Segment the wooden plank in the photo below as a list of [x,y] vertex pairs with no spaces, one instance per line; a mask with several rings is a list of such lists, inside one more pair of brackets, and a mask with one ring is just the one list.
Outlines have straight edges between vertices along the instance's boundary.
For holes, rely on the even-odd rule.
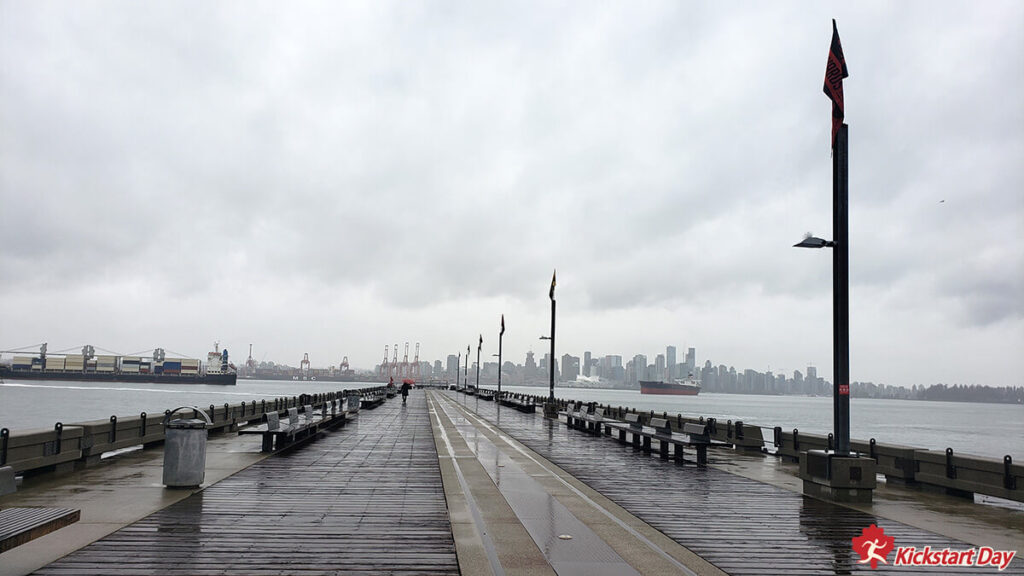
[[402,574],[455,575],[459,572],[440,474],[440,469],[424,395],[413,394],[403,410],[401,403],[388,402],[360,417],[358,423],[317,438],[299,448],[278,453],[167,508],[118,531],[40,570],[38,574],[158,574],[163,575],[262,574]]

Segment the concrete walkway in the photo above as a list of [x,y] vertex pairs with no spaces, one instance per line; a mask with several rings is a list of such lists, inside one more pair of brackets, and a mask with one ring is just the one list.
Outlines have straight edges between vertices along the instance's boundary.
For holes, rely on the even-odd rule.
[[496,574],[622,575],[719,574],[723,573],[576,479],[442,393],[428,392],[448,501],[462,574]]

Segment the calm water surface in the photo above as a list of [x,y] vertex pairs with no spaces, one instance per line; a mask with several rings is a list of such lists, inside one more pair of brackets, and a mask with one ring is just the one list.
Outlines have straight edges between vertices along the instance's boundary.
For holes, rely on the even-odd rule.
[[137,415],[144,410],[148,414],[162,414],[165,410],[185,406],[207,407],[211,404],[219,405],[262,400],[283,396],[294,396],[371,386],[367,383],[266,381],[256,380],[239,380],[236,386],[212,385],[181,385],[149,383],[40,381],[22,381],[6,380],[0,387],[0,426],[15,430],[34,428],[51,428],[57,422],[67,423],[108,418],[112,415],[122,416]]
[[[222,404],[333,391],[369,386],[365,383],[339,383],[239,380],[237,386],[104,383],[51,381],[7,381],[0,385],[0,426],[15,430],[51,428],[57,421],[67,423],[132,415],[145,411],[152,415],[181,406]],[[875,438],[880,442],[943,450],[948,446],[957,451],[999,458],[1008,453],[1016,460],[1024,457],[1024,406],[1010,405],[863,399],[851,399],[852,438],[862,439]],[[695,397],[673,397],[642,395],[637,391],[559,388],[555,389],[557,397],[690,416],[716,417],[721,421],[736,420],[766,428],[765,437],[771,439],[771,427],[798,428],[801,432],[826,434],[832,430],[832,399],[825,397],[769,396],[702,393]],[[546,396],[547,388],[505,386],[506,390]]]

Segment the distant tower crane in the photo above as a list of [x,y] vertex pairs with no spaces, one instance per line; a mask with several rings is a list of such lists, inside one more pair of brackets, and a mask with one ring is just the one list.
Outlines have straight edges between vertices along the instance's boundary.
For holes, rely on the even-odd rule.
[[388,355],[389,349],[388,345],[385,345],[385,349],[384,356],[383,360],[378,370],[378,374],[381,378],[385,378],[389,376],[388,365]]
[[419,351],[420,347],[420,343],[418,341],[415,348],[415,355],[412,372],[412,376],[416,379],[419,379],[420,375]]
[[246,364],[247,369],[254,372],[256,368],[256,362],[252,356],[252,349],[253,345],[250,343],[249,351],[249,355]]
[[340,366],[340,370],[343,372],[346,372],[350,370],[349,362],[347,356],[344,356]]
[[409,342],[405,343],[403,360],[400,366],[400,375],[404,378],[410,376],[410,370],[408,358],[409,354]]
[[303,359],[300,363],[300,370],[304,375],[310,371],[310,363],[308,353],[305,353]]

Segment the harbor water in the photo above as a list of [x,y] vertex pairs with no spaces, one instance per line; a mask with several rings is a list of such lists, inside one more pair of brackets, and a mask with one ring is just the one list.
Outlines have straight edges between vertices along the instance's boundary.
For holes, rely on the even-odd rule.
[[[143,412],[161,415],[164,410],[193,405],[202,407],[334,391],[372,386],[364,382],[269,381],[240,379],[235,386],[205,385],[166,385],[147,383],[97,383],[54,381],[6,381],[0,384],[0,427],[16,430],[51,428],[57,422],[67,423],[133,415]],[[999,458],[1009,453],[1016,461],[1024,456],[1024,406],[1015,405],[852,398],[851,403],[851,436],[856,439],[875,438],[878,442],[941,450],[951,446],[956,452]],[[689,416],[716,417],[719,421],[738,420],[765,428],[765,437],[770,443],[772,426],[790,430],[796,428],[805,433],[827,434],[832,428],[832,399],[828,397],[773,396],[702,393],[697,396],[662,396],[642,395],[637,391],[556,387],[556,397]],[[503,390],[545,396],[548,388],[503,386]]]

